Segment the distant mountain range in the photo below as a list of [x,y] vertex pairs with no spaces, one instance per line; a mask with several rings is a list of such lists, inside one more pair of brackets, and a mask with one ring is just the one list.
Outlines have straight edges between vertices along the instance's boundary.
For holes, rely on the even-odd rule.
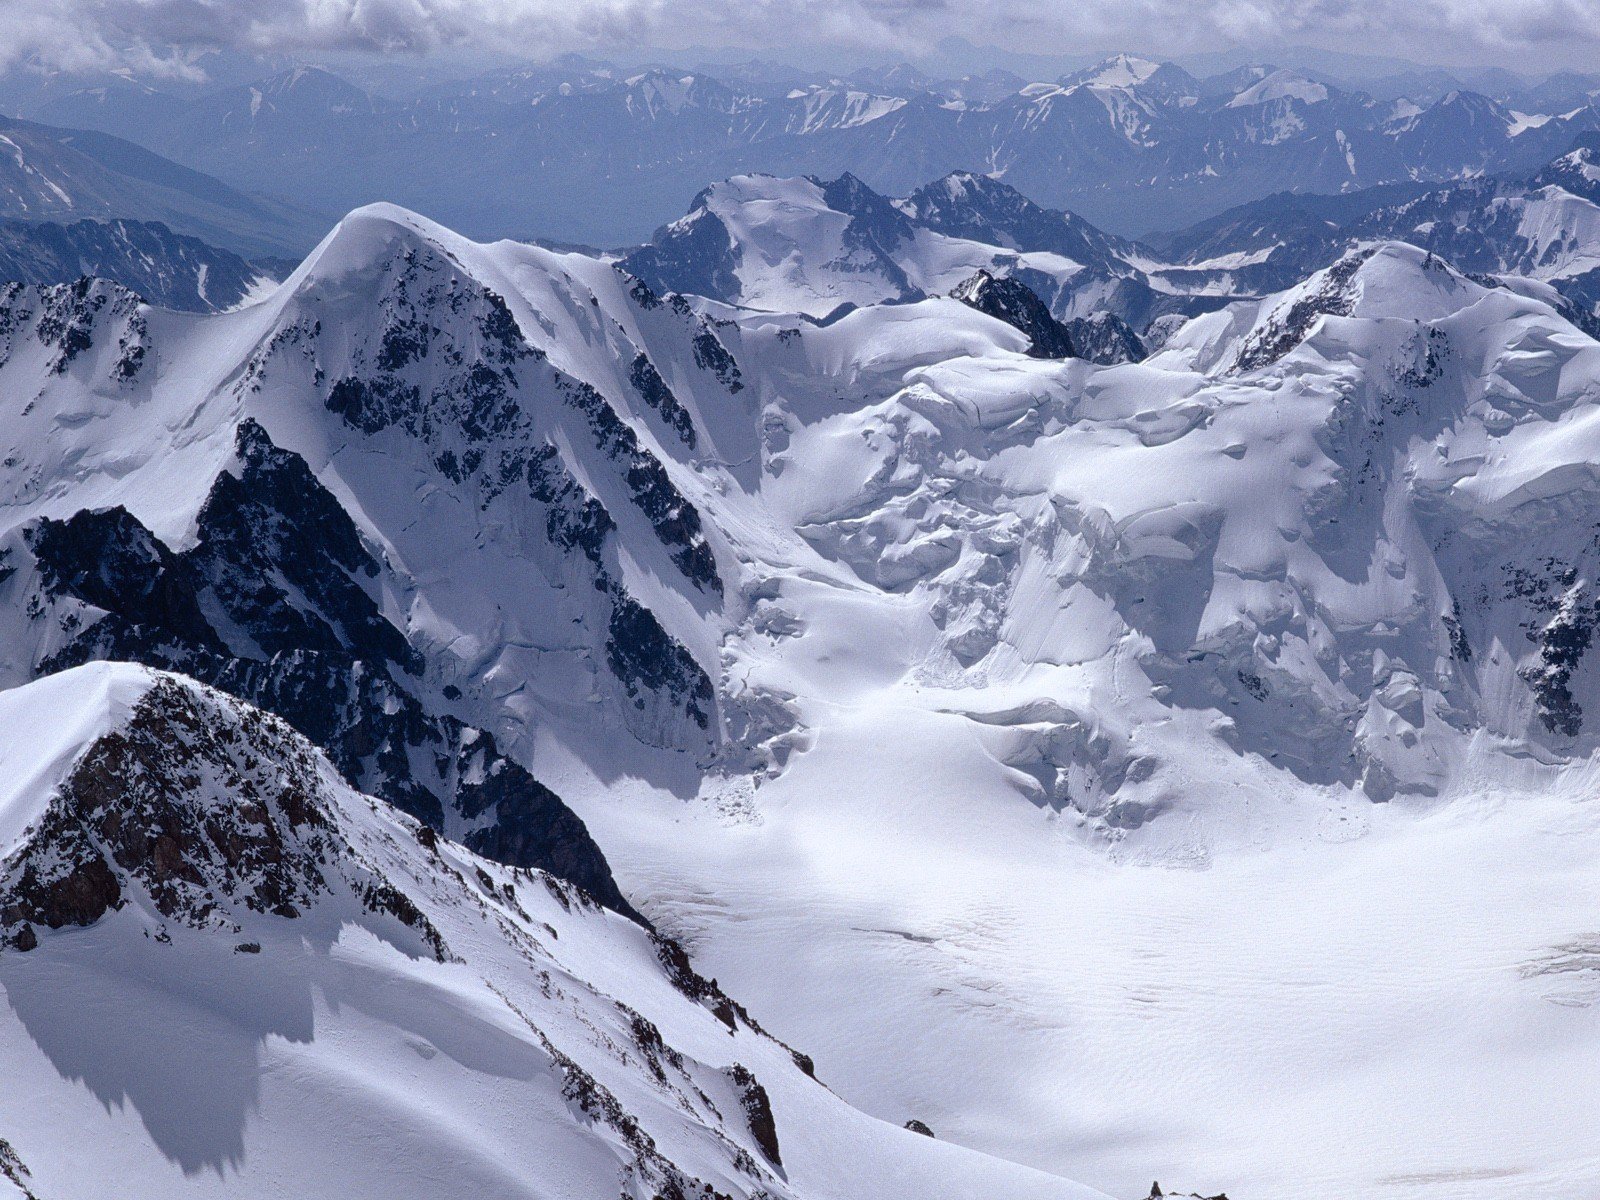
[[174,162],[123,138],[92,130],[68,128],[0,117],[0,217],[36,221],[69,221],[114,218],[162,222],[177,231],[248,256],[300,254],[313,243],[327,223],[296,205],[245,194],[213,177]]
[[1174,266],[1216,276],[1219,283],[1244,294],[1276,291],[1336,258],[1354,242],[1390,239],[1409,241],[1469,271],[1490,275],[1515,275],[1524,283],[1547,285],[1580,323],[1593,324],[1600,295],[1600,135],[1580,135],[1572,149],[1531,171],[1433,186],[1395,184],[1336,197],[1280,193],[1242,206],[1180,232],[1152,239],[1151,253]]
[[84,219],[67,224],[0,219],[0,281],[33,284],[63,284],[87,275],[114,280],[158,306],[191,311],[221,311],[242,302],[260,285],[283,273],[281,264],[259,264],[195,238],[177,234],[159,222]]
[[[1276,193],[1143,244],[1107,234],[1076,215],[1037,204],[1003,181],[969,172],[955,172],[895,200],[882,196],[850,174],[834,180],[740,175],[705,189],[683,215],[619,262],[656,289],[693,293],[743,308],[799,312],[824,322],[862,305],[909,302],[950,293],[980,271],[1018,279],[1063,322],[1114,319],[1142,337],[1157,322],[1169,329],[1174,321],[1288,288],[1366,241],[1407,241],[1484,277],[1515,276],[1516,287],[1535,288],[1578,324],[1595,327],[1600,275],[1600,135],[1588,134],[1570,150],[1533,170],[1439,185],[1391,184],[1338,195]],[[1126,357],[1131,344],[1118,332],[1095,336],[1110,336],[1107,353]]]
[[[699,191],[682,215],[620,258],[627,268],[659,290],[693,293],[736,306],[799,312],[820,320],[850,307],[948,294],[979,271],[1019,279],[1062,321],[1118,325],[1078,331],[1092,357],[1135,355],[1150,327],[1286,288],[1364,240],[1405,239],[1482,276],[1515,274],[1525,286],[1544,286],[1574,321],[1591,325],[1600,295],[1600,260],[1593,250],[1600,227],[1600,132],[1579,132],[1546,160],[1513,170],[1432,184],[1410,180],[1333,193],[1279,192],[1257,197],[1180,229],[1135,241],[1105,231],[1075,213],[1041,204],[993,174],[954,170],[893,200],[848,171],[834,178],[737,175]],[[110,279],[163,307],[209,312],[238,304],[260,280],[283,278],[294,262],[277,251],[314,241],[319,227],[305,211],[256,197],[111,135],[10,120],[0,127],[11,153],[0,158],[0,279],[41,284],[65,283],[87,275]],[[1121,59],[1064,86],[1182,92],[1183,72]],[[1230,104],[1311,103],[1320,87],[1276,73],[1234,93]],[[277,96],[331,83],[327,73],[302,70]],[[612,86],[594,73],[554,83],[569,96],[579,84],[606,95]],[[529,72],[499,84],[524,83],[536,94],[560,75]],[[342,106],[351,120],[370,118],[382,104]],[[281,133],[293,132],[300,118],[283,118]],[[264,97],[256,116],[280,100]]]
[[1121,55],[1057,79],[1033,82],[1000,70],[944,81],[903,66],[838,76],[758,64],[711,73],[673,68],[629,70],[581,59],[496,71],[467,80],[434,81],[399,100],[379,96],[319,67],[295,67],[256,82],[174,90],[116,77],[73,91],[58,85],[15,102],[39,120],[128,137],[240,188],[337,211],[381,197],[405,203],[478,236],[537,236],[604,245],[635,243],[680,211],[708,180],[749,172],[834,177],[851,172],[880,193],[902,194],[957,169],[997,175],[1046,206],[1066,208],[1121,236],[1184,226],[1294,184],[1298,191],[1337,193],[1402,181],[1436,182],[1536,167],[1568,148],[1576,134],[1600,127],[1600,114],[1583,77],[1551,79],[1539,90],[1483,95],[1423,74],[1406,77],[1415,95],[1350,90],[1323,74],[1252,65],[1201,79],[1175,65]]
[[[1044,207],[998,178],[955,171],[896,199],[882,195],[850,173],[832,179],[743,174],[704,188],[683,215],[617,261],[656,290],[695,294],[735,307],[800,313],[825,323],[856,307],[949,295],[980,273],[1019,281],[1039,297],[1054,318],[1075,329],[1080,353],[1100,361],[1140,357],[1151,328],[1284,289],[1365,241],[1408,241],[1482,276],[1515,276],[1521,288],[1537,287],[1578,324],[1599,328],[1600,134],[1584,134],[1571,149],[1534,169],[1443,184],[1396,183],[1334,195],[1287,192],[1265,196],[1179,230],[1136,242],[1107,233],[1071,212]],[[86,275],[110,279],[162,307],[211,312],[238,304],[263,280],[283,278],[293,261],[248,258],[151,221],[83,219],[69,223],[0,219],[0,279],[39,284],[67,283]],[[131,207],[150,209],[134,179],[125,191]]]

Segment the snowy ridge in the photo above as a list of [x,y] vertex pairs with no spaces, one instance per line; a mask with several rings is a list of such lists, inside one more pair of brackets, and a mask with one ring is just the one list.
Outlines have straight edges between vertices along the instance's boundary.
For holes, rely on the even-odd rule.
[[[1071,214],[1042,208],[997,179],[961,170],[920,188],[901,200],[888,200],[848,174],[832,181],[742,175],[705,189],[686,216],[660,230],[651,243],[623,257],[621,265],[657,289],[697,294],[739,306],[825,318],[853,307],[945,295],[979,270],[1016,277],[1044,299],[1059,319],[1079,319],[1114,304],[1120,316],[1144,323],[1155,311],[1184,310],[1187,288],[1158,279],[1164,267],[1133,243],[1106,234]],[[1155,299],[1156,290],[1174,294],[1165,302]],[[1215,305],[1202,300],[1194,312]]]
[[[525,339],[495,285],[515,294],[490,261],[477,261],[488,282],[462,272],[476,252],[449,235],[420,240],[416,219],[377,211],[347,221],[268,302],[203,323],[147,309],[107,286],[13,291],[7,305],[8,377],[38,379],[20,429],[37,431],[34,454],[12,458],[9,557],[15,636],[5,669],[13,680],[94,657],[137,657],[236,689],[294,721],[365,786],[486,851],[532,866],[555,845],[570,845],[569,876],[625,909],[587,835],[553,795],[504,757],[479,722],[505,714],[491,701],[496,656],[534,657],[549,701],[588,724],[593,699],[609,704],[611,725],[679,753],[707,743],[714,697],[704,669],[653,613],[657,605],[688,635],[723,585],[697,515],[651,448],[594,387],[562,372]],[[682,451],[687,412],[637,347],[623,381],[667,441]],[[443,531],[485,513],[502,540],[499,593],[433,564],[441,555],[494,556],[473,534]],[[467,507],[446,503],[445,526],[388,525],[417,492],[466,485],[476,496]],[[684,348],[717,343],[702,323],[671,310],[660,313]],[[536,635],[477,624],[481,611],[523,612],[540,624]],[[619,305],[634,305],[616,274],[602,268]],[[609,543],[618,526],[636,545],[624,559]],[[369,304],[388,314],[368,342]],[[452,646],[444,658],[424,658],[418,646]],[[727,394],[705,350],[711,385]]]
[[[554,879],[481,860],[343,785],[327,761],[281,722],[180,678],[113,663],[77,669],[4,696],[8,729],[48,713],[80,739],[71,759],[54,759],[59,745],[36,755],[32,783],[1,800],[0,913],[8,928],[0,969],[10,1004],[0,1028],[9,1077],[32,1098],[27,1112],[6,1106],[6,1175],[43,1195],[94,1192],[113,1171],[122,1195],[280,1194],[285,1189],[397,1198],[468,1187],[499,1195],[776,1198],[987,1194],[997,1185],[1016,1197],[1091,1200],[1096,1193],[899,1130],[855,1113],[809,1076],[805,1060],[758,1031],[741,1011],[697,1004],[699,981],[637,926],[601,911]],[[103,1020],[130,1000],[139,1006],[138,1031],[110,1058]],[[76,1001],[65,1014],[49,1001],[66,986]]]
[[1290,100],[1310,104],[1326,101],[1329,96],[1328,88],[1292,71],[1278,71],[1270,74],[1234,96],[1228,102],[1227,107],[1232,108],[1248,107],[1277,101]]

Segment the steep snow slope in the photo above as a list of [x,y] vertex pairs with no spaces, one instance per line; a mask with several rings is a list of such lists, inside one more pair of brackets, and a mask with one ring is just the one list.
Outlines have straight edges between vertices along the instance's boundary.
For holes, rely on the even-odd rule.
[[[349,219],[268,302],[209,320],[150,310],[110,285],[14,290],[6,296],[4,380],[33,399],[12,415],[5,466],[9,640],[4,671],[14,680],[96,657],[130,657],[194,674],[280,713],[324,747],[352,779],[483,851],[521,865],[555,868],[622,908],[601,857],[559,801],[501,752],[479,718],[560,719],[593,735],[612,729],[675,760],[711,744],[713,685],[689,648],[723,586],[698,516],[651,447],[596,388],[563,371],[519,330],[541,324],[493,259],[400,213],[376,210]],[[596,381],[627,388],[670,444],[685,452],[689,415],[644,351],[596,321],[609,371]],[[678,341],[669,375],[732,398],[715,334],[696,317],[653,301],[649,321]],[[570,293],[580,285],[555,267],[561,315],[594,311]],[[620,278],[601,266],[617,307],[633,305]],[[520,326],[498,287],[524,315]]]
[[[1285,294],[1190,322],[1151,363],[1107,369],[1021,361],[1014,346],[965,343],[939,302],[864,310],[790,340],[768,427],[764,503],[824,560],[767,558],[751,612],[725,650],[738,703],[765,738],[758,772],[707,777],[697,815],[631,786],[599,790],[576,769],[554,776],[590,819],[639,903],[839,1075],[846,1093],[882,1114],[915,1112],[960,1139],[1132,1195],[1129,1146],[1187,1185],[1244,1196],[1433,1195],[1443,1180],[1471,1180],[1474,1196],[1559,1195],[1596,1184],[1589,1134],[1568,1070],[1600,1057],[1586,929],[1594,925],[1593,662],[1592,469],[1600,348],[1541,301],[1474,283],[1419,249],[1392,245],[1358,254]],[[743,364],[783,345],[753,316],[741,320]],[[777,943],[801,970],[773,975],[765,948]]]
[[1,1172],[40,1196],[416,1196],[824,1198],[953,1196],[1094,1200],[1089,1190],[879,1122],[851,1109],[808,1074],[805,1059],[759,1032],[750,1018],[630,921],[605,912],[555,879],[483,861],[343,784],[325,758],[281,722],[187,680],[121,664],[94,664],[0,695],[5,781],[0,797],[0,982],[8,1002],[0,1022],[7,1086],[0,1090]]
[[[197,318],[144,309],[114,291],[17,291],[7,303],[1,385],[25,402],[3,414],[5,677],[12,682],[93,657],[132,657],[189,672],[282,713],[359,783],[499,860],[532,867],[534,778],[584,819],[625,902],[684,943],[778,1034],[817,1053],[822,1077],[873,1114],[1130,1196],[1150,1178],[1239,1196],[1436,1195],[1440,1181],[1468,1179],[1482,1196],[1580,1193],[1596,1181],[1586,1110],[1600,1038],[1592,1019],[1594,659],[1600,348],[1528,285],[1491,287],[1404,243],[1369,246],[1281,293],[1188,321],[1145,363],[1033,359],[1023,332],[950,297],[865,305],[830,320],[658,294],[605,261],[511,244],[478,246],[398,209],[354,213],[268,301],[237,313]],[[481,809],[483,738],[522,790]],[[334,713],[305,712],[302,699],[347,696]]]

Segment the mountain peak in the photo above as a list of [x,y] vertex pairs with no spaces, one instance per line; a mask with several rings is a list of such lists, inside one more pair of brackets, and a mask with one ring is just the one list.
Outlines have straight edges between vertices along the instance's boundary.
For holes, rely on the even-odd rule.
[[280,72],[249,86],[250,114],[253,120],[266,108],[297,112],[375,112],[386,104],[356,85],[326,69],[315,65],[301,65]]
[[[0,807],[0,823],[10,829],[26,824],[5,853],[6,873],[0,880],[0,940],[24,951],[38,945],[39,929],[89,925],[131,902],[149,903],[158,917],[199,928],[241,928],[249,913],[299,917],[321,898],[342,889],[370,912],[396,915],[422,933],[437,958],[447,957],[437,933],[415,909],[386,899],[399,893],[369,867],[355,859],[337,829],[334,773],[328,763],[284,722],[181,677],[120,664],[103,664],[65,672],[8,695],[9,707],[37,713],[43,703],[67,712],[67,725],[81,740],[76,753],[55,751],[47,768],[34,767],[29,792]],[[42,786],[51,771],[60,774],[52,786]]]
[[1058,359],[1074,356],[1074,348],[1068,330],[1052,317],[1047,307],[1031,289],[1014,278],[994,275],[989,270],[980,270],[952,291],[951,297],[1022,332],[1029,340],[1028,355],[1035,358]]
[[913,193],[913,197],[931,193],[936,189],[952,199],[974,196],[999,196],[1025,198],[1015,188],[992,175],[969,170],[955,170]]
[[0,861],[8,858],[18,847],[26,831],[39,820],[51,795],[85,747],[122,723],[155,683],[156,673],[128,663],[97,662],[41,679],[22,688],[0,691],[0,727],[18,730],[27,714],[41,710],[51,712],[50,722],[36,726],[38,736],[0,741],[0,828]]
[[1497,101],[1481,93],[1465,89],[1456,89],[1448,92],[1423,112],[1421,119],[1425,121],[1446,118],[1474,123],[1486,121],[1509,126],[1512,120],[1509,111]]
[[1360,246],[1294,288],[1262,302],[1256,323],[1240,347],[1234,369],[1247,372],[1279,361],[1309,337],[1317,321],[1323,316],[1378,321],[1400,321],[1408,324],[1444,318],[1483,297],[1486,289],[1466,278],[1430,252],[1403,242],[1382,242]]
[[1306,104],[1316,104],[1329,100],[1331,92],[1327,86],[1295,71],[1284,69],[1274,71],[1234,96],[1225,107],[1234,108],[1248,107],[1279,101],[1295,101]]
[[1063,78],[1062,83],[1067,86],[1078,85],[1094,87],[1134,87],[1148,80],[1160,70],[1163,64],[1152,60],[1125,53],[1118,53],[1089,68]]
[[432,220],[394,203],[376,202],[356,208],[343,217],[284,282],[280,290],[284,295],[373,272],[408,253],[440,257],[457,269],[467,273],[469,263],[481,267],[475,244]]

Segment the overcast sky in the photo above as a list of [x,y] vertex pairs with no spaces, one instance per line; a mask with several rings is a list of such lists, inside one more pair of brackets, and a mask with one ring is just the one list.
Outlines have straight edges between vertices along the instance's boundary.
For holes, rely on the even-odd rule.
[[1157,56],[1300,43],[1448,65],[1500,65],[1530,73],[1600,67],[1600,0],[0,0],[0,65],[28,57],[67,68],[123,65],[178,72],[186,69],[167,47],[225,47],[303,53],[354,50],[397,53],[480,50],[540,59],[561,51],[730,46],[777,57],[798,41],[915,57],[951,34],[1013,50],[1070,54],[1121,48]]

